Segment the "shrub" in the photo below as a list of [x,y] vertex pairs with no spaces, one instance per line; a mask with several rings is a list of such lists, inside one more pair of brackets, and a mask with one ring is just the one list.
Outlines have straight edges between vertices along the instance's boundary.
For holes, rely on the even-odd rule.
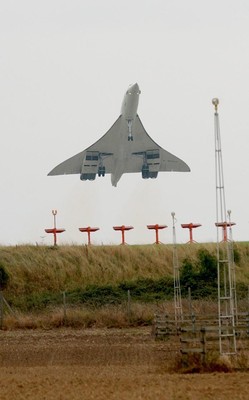
[[5,269],[3,265],[0,264],[0,290],[4,290],[7,286],[9,280],[9,276]]
[[190,287],[193,298],[197,298],[211,296],[217,294],[217,264],[216,257],[208,252],[208,250],[204,249],[200,249],[197,254],[197,261],[193,261],[187,258],[183,260],[180,276],[181,286],[183,295],[187,295],[188,287]]
[[229,358],[225,356],[221,356],[216,352],[210,352],[204,356],[198,353],[191,353],[177,356],[174,361],[172,367],[172,372],[176,372],[185,374],[194,373],[204,373],[223,372],[227,373],[233,371],[235,365]]

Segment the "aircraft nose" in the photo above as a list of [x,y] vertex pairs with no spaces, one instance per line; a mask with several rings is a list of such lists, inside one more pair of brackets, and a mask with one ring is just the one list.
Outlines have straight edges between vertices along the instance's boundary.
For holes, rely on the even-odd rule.
[[129,87],[129,92],[132,93],[140,94],[141,92],[137,83],[134,84]]

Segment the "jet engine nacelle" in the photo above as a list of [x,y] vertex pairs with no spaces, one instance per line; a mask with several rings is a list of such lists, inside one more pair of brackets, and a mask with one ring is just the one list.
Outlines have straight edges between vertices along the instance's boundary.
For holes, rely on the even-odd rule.
[[142,170],[142,178],[145,179],[151,178],[153,179],[157,178],[158,174],[158,171],[149,171],[149,167],[145,165],[143,165]]
[[142,178],[144,179],[153,178],[151,179],[157,178],[159,169],[160,167],[160,153],[159,149],[156,149],[152,150],[148,150],[144,155],[144,163],[142,167]]
[[82,181],[91,180],[91,181],[95,180],[96,176],[96,174],[92,173],[82,173],[80,176],[80,178]]

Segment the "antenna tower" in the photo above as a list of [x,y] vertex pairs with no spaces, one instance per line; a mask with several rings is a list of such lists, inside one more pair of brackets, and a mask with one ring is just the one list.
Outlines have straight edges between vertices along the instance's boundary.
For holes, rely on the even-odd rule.
[[220,354],[236,354],[235,316],[235,277],[233,273],[234,269],[234,265],[233,248],[230,241],[220,240],[220,227],[229,225],[227,218],[224,182],[220,132],[218,108],[219,100],[215,97],[212,101],[215,108],[214,119],[215,147],[215,163],[216,185],[216,212],[217,242],[216,250],[217,252],[217,270],[218,292],[218,309],[219,331],[219,344]]
[[176,327],[179,328],[183,319],[182,303],[181,298],[180,278],[179,269],[179,265],[177,248],[176,239],[175,225],[176,221],[175,214],[173,211],[171,214],[173,222],[173,265],[174,287],[174,299],[175,317]]
[[232,287],[231,285],[233,298],[234,304],[233,302],[234,310],[235,324],[238,325],[238,315],[237,302],[236,283],[236,274],[234,258],[233,240],[232,231],[232,226],[236,224],[235,223],[231,221],[231,210],[228,210],[227,213],[228,217],[229,235],[229,239],[228,244],[230,253],[231,265],[231,273]]

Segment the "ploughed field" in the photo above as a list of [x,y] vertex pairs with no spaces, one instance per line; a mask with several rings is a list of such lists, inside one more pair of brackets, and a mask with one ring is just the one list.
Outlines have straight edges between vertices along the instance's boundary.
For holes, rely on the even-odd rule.
[[219,372],[204,374],[182,374],[170,372],[170,368],[179,350],[179,337],[172,337],[167,341],[157,342],[151,334],[151,328],[145,327],[124,329],[77,329],[66,328],[47,330],[28,330],[0,331],[0,400],[23,399],[27,400],[50,399],[81,399],[137,399],[185,399],[217,399],[249,399],[249,372],[237,372],[227,373]]

